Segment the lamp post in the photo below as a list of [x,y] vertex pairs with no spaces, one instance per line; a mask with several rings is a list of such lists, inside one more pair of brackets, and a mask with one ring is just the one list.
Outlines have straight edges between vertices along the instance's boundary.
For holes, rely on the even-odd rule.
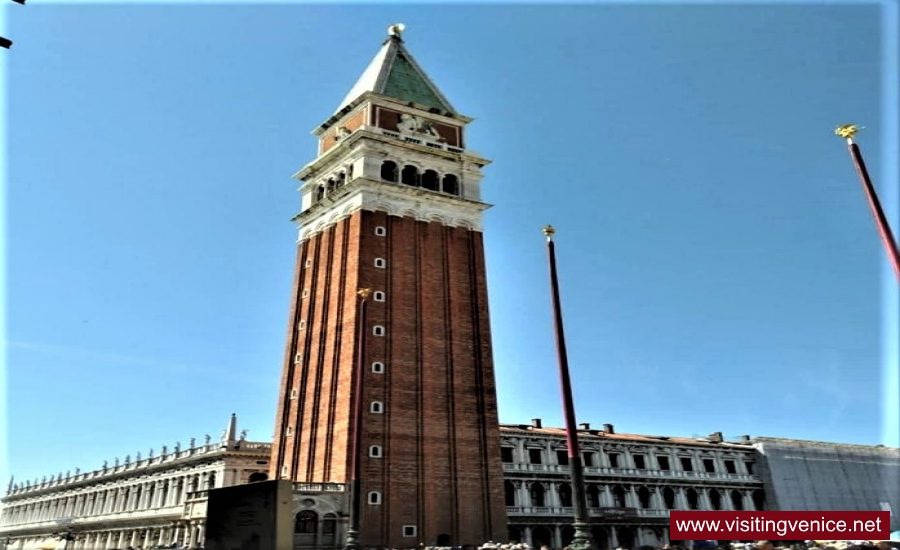
[[357,354],[354,395],[355,404],[354,408],[353,437],[351,449],[351,503],[345,546],[345,550],[357,550],[361,547],[359,541],[361,498],[361,459],[360,455],[361,451],[363,408],[363,397],[365,366],[365,354],[366,318],[368,298],[372,289],[366,288],[358,290],[358,295],[360,299],[357,333]]
[[569,545],[570,550],[596,550],[590,528],[582,461],[577,435],[577,425],[575,420],[574,403],[571,385],[561,310],[558,282],[554,240],[555,229],[550,225],[543,227],[543,233],[547,239],[553,309],[562,398],[566,423],[567,445],[573,493],[574,521],[573,525],[575,532],[573,541]]
[[851,157],[858,174],[879,232],[881,239],[890,259],[899,283],[900,281],[900,253],[888,221],[881,206],[878,196],[870,178],[859,147],[852,139],[861,127],[851,124],[840,125],[835,131],[835,135],[846,139]]

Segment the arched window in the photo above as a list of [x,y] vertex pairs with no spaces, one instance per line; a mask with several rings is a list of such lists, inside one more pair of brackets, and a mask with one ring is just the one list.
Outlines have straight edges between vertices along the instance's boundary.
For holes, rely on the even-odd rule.
[[758,489],[753,491],[752,498],[755,510],[765,510],[765,499],[764,492]]
[[401,173],[401,184],[417,187],[419,184],[419,175],[418,170],[415,166],[409,165],[405,165]]
[[599,488],[595,485],[588,485],[586,492],[588,507],[591,508],[600,508],[600,492]]
[[570,485],[566,483],[560,484],[558,489],[560,501],[561,506],[565,507],[569,507],[573,506],[572,489]]
[[686,492],[686,496],[688,503],[688,508],[691,510],[699,510],[699,496],[697,492],[693,488],[689,488]]
[[324,198],[325,192],[325,188],[323,185],[319,185],[316,190],[316,201],[320,201]]
[[317,514],[313,511],[309,510],[305,510],[298,513],[295,523],[295,533],[300,534],[315,534],[318,518]]
[[709,491],[709,498],[710,504],[713,510],[722,510],[722,500],[721,495],[717,489],[713,489]]
[[641,487],[637,490],[637,494],[640,505],[640,507],[645,509],[650,508],[651,501],[651,497],[650,492],[646,487]]
[[336,526],[337,518],[331,514],[327,514],[323,519],[322,526],[322,531],[323,535],[333,535],[336,530]]
[[530,485],[530,491],[531,505],[537,507],[541,507],[545,506],[545,492],[544,488],[542,484],[538,482],[535,482]]
[[506,480],[508,481],[504,481],[505,503],[506,506],[516,506],[516,500],[515,496],[516,492],[514,484],[510,481]]
[[675,493],[673,489],[669,487],[665,487],[662,491],[663,500],[665,505],[667,509],[675,509],[676,497]]
[[268,475],[264,472],[255,472],[250,475],[248,479],[248,483],[252,483],[266,481],[268,480]]
[[367,500],[368,504],[373,505],[381,505],[381,496],[380,492],[376,491],[368,492],[368,496]]
[[392,161],[383,161],[381,168],[381,179],[392,182],[398,182],[398,169],[397,164]]
[[459,195],[459,184],[458,179],[455,175],[451,174],[446,174],[443,178],[442,192],[454,195]]
[[439,176],[436,171],[432,170],[426,170],[422,175],[422,187],[429,190],[436,191],[440,191],[440,187]]
[[736,490],[732,490],[730,495],[733,509],[739,511],[743,510],[743,499],[740,491]]
[[206,489],[211,489],[215,488],[216,479],[216,475],[214,472],[210,472],[207,478],[206,487]]
[[613,488],[612,492],[614,507],[621,508],[626,507],[626,493],[623,487],[617,486]]

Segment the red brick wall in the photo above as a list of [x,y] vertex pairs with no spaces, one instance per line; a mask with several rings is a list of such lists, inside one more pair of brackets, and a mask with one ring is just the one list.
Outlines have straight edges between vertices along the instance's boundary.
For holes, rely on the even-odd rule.
[[[299,301],[293,324],[279,410],[283,410],[289,383],[301,388],[300,399],[289,401],[285,416],[279,416],[276,436],[289,421],[300,427],[300,435],[285,440],[291,447],[273,446],[273,473],[279,472],[282,461],[290,465],[291,478],[298,481],[348,481],[351,411],[357,305],[356,290],[362,286],[386,293],[385,303],[370,298],[366,336],[363,442],[363,499],[369,491],[381,491],[385,502],[378,507],[362,503],[362,544],[401,547],[434,541],[441,532],[451,535],[451,544],[506,540],[506,519],[499,448],[499,430],[492,358],[482,237],[478,232],[378,213],[360,212],[300,245],[298,264],[311,256],[313,267],[299,270],[298,287],[308,287],[310,297]],[[384,458],[369,458],[367,452],[369,445],[383,446]],[[414,538],[402,537],[403,525],[416,525],[420,535]],[[376,400],[385,403],[385,414],[369,413],[369,404]],[[292,346],[304,354],[304,362],[294,366]],[[374,360],[386,364],[384,374],[371,373]],[[371,335],[375,324],[387,328],[384,338]],[[375,236],[375,226],[387,227],[387,237]],[[373,266],[376,257],[388,261],[385,270]],[[296,322],[306,316],[307,327],[297,332]]]
[[365,106],[358,111],[339,123],[333,125],[322,137],[320,143],[320,154],[324,154],[339,142],[335,139],[338,130],[342,127],[346,127],[351,133],[365,124],[366,114],[369,106]]

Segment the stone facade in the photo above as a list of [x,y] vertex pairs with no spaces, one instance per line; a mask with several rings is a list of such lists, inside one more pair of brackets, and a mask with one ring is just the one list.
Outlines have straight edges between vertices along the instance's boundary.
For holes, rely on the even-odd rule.
[[[193,547],[202,545],[205,514],[205,494],[208,489],[265,479],[271,447],[269,442],[250,442],[235,434],[235,417],[221,440],[213,442],[208,435],[201,444],[193,440],[183,449],[178,445],[143,458],[139,455],[115,461],[91,472],[68,474],[29,483],[10,484],[7,494],[2,500],[2,515],[0,519],[0,541],[10,550],[31,550],[65,548],[72,550],[106,550],[178,544]],[[74,533],[75,540],[65,541],[53,533]]]
[[[756,453],[750,442],[724,442],[719,433],[703,439],[616,434],[611,424],[598,431],[583,424],[578,437],[584,462],[588,505],[596,543],[601,548],[660,546],[668,542],[669,510],[764,510],[763,483],[756,471]],[[530,543],[534,547],[562,548],[572,540],[572,494],[565,430],[543,427],[538,419],[530,425],[501,425],[505,498],[509,519],[510,540]]]

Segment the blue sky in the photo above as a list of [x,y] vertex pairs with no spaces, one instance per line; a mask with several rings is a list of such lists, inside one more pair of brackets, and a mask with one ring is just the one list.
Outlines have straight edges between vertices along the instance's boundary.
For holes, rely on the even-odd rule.
[[390,23],[406,23],[406,45],[458,110],[477,119],[469,127],[468,145],[492,160],[482,188],[487,202],[486,248],[501,422],[562,425],[542,225],[554,223],[578,422],[612,423],[622,432],[674,435],[743,434],[873,444],[896,444],[897,291],[845,146],[831,131],[842,122],[865,124],[859,142],[897,230],[896,111],[887,112],[897,77],[886,72],[885,46],[897,53],[879,4],[658,5],[624,4],[538,5],[59,5],[4,6],[3,34],[16,42],[0,59],[6,80],[6,425],[8,469],[20,479],[99,467],[103,461],[221,432],[233,411],[253,441],[271,439],[286,330],[296,232],[289,220],[300,208],[291,174],[313,158],[317,147],[310,131],[329,117],[378,49]]

